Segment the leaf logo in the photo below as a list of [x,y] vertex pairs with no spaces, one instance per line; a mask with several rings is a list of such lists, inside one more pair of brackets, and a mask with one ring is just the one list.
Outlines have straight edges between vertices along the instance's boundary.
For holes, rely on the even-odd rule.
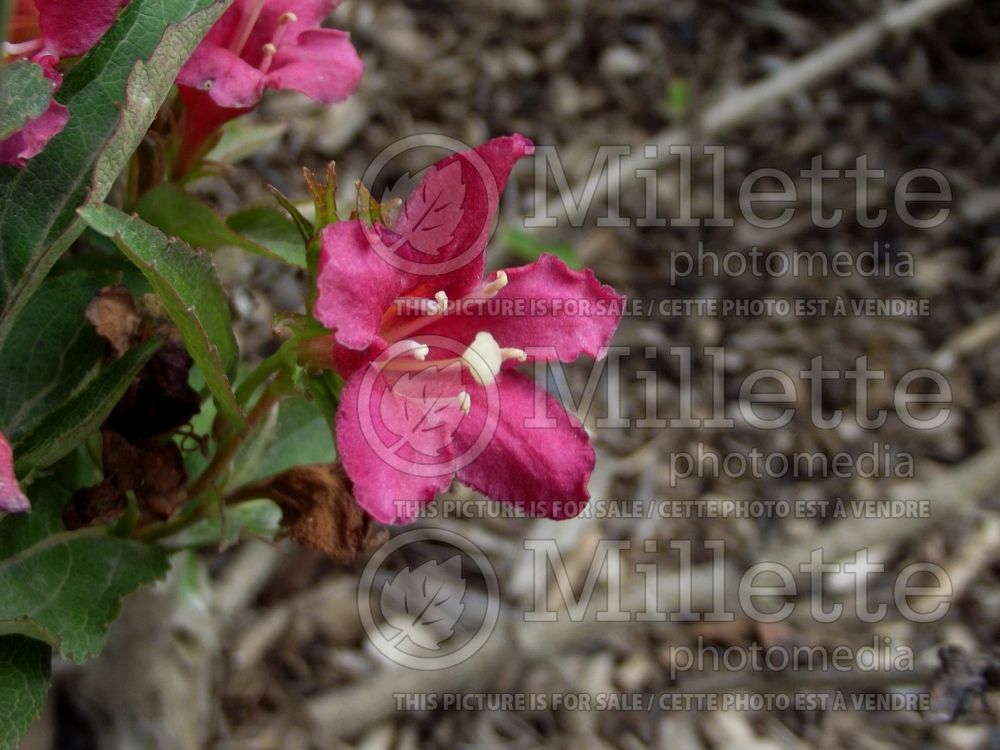
[[410,248],[424,255],[436,257],[454,241],[456,231],[463,217],[467,187],[464,181],[461,161],[456,160],[439,170],[429,173],[420,186],[404,203],[394,229]]
[[407,373],[396,380],[391,389],[385,393],[380,405],[380,415],[384,425],[399,437],[398,442],[387,447],[393,454],[408,446],[425,455],[437,458],[443,446],[450,445],[463,416],[458,406],[457,394],[462,390],[461,365],[454,363],[442,368],[431,366],[416,374]]
[[441,563],[431,559],[414,569],[408,567],[401,570],[382,588],[380,595],[380,608],[387,623],[398,632],[392,640],[392,645],[399,648],[407,641],[426,651],[438,651],[443,643],[454,635],[456,626],[465,609],[464,598],[466,587],[462,574],[461,556],[457,554]]
[[407,197],[414,193],[430,166],[415,173],[405,172],[400,176],[384,194],[381,199],[382,203],[398,200],[403,204]]

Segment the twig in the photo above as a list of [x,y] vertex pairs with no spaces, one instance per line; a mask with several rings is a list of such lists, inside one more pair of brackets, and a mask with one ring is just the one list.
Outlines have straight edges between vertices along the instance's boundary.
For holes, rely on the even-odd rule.
[[821,548],[827,561],[842,560],[860,550],[900,541],[948,519],[974,512],[978,502],[986,495],[1000,488],[1000,444],[985,449],[968,459],[956,468],[922,483],[905,483],[892,491],[897,499],[930,499],[930,512],[923,516],[917,513],[896,517],[891,514],[880,518],[849,518],[830,525],[815,536],[796,544],[783,543],[762,556],[763,559],[776,561],[795,571],[799,563],[808,562],[810,550]]
[[[435,672],[431,682],[423,672],[389,666],[368,680],[314,696],[307,704],[307,711],[320,737],[350,737],[395,712],[394,694],[454,692],[482,685],[499,669],[513,659],[528,661],[552,658],[573,649],[584,648],[630,626],[637,627],[633,622],[599,622],[593,612],[600,604],[595,602],[582,621],[526,622],[512,618],[501,623],[479,653],[455,667]],[[982,497],[1000,486],[1000,444],[982,451],[957,468],[922,485],[910,485],[911,497],[931,497],[937,500],[930,518],[892,519],[852,519],[835,524],[819,536],[801,545],[777,549],[762,558],[781,562],[791,568],[808,559],[810,549],[823,548],[826,559],[838,559],[866,546],[899,542],[943,519],[974,511]],[[692,610],[697,611],[711,606],[719,569],[702,565],[691,571]],[[680,578],[676,574],[657,576],[659,610],[678,611]],[[623,593],[625,611],[639,611],[647,601],[645,587],[641,586]],[[730,567],[725,570],[727,595],[737,591],[738,571]],[[906,673],[900,684],[925,679]]]
[[[966,0],[912,0],[905,4],[891,9],[847,32],[758,82],[736,90],[722,98],[697,116],[689,128],[673,128],[662,131],[651,140],[657,146],[656,157],[647,158],[643,149],[633,149],[633,154],[621,160],[621,169],[608,169],[607,178],[595,186],[593,202],[598,203],[611,194],[617,193],[622,179],[635,174],[637,169],[661,166],[671,158],[669,146],[677,144],[690,144],[695,138],[712,136],[747,122],[753,116],[829,77],[837,74],[877,50],[879,45],[894,35],[905,35],[923,26],[942,13],[960,4]],[[544,212],[547,197],[543,194],[535,194],[535,215]],[[551,208],[557,212],[565,210],[564,201]],[[575,186],[574,195],[583,195],[583,186]]]

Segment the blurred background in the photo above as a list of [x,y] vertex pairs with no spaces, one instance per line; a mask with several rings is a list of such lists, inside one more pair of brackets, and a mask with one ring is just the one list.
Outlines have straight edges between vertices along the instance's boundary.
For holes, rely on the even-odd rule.
[[[563,523],[461,512],[475,494],[453,486],[451,512],[417,525],[458,532],[485,552],[498,576],[502,621],[478,656],[452,669],[422,673],[390,663],[370,645],[358,616],[357,589],[366,556],[345,563],[293,546],[250,543],[181,566],[170,585],[131,598],[104,657],[83,668],[61,667],[52,702],[26,748],[347,748],[568,747],[704,749],[895,748],[998,748],[995,656],[1000,618],[1000,461],[1000,306],[1000,4],[986,0],[739,2],[535,0],[348,0],[331,21],[350,32],[367,68],[357,95],[328,109],[295,95],[269,95],[254,118],[276,126],[270,145],[223,177],[203,180],[194,189],[225,212],[249,201],[268,201],[267,183],[303,200],[302,165],[320,171],[336,159],[343,202],[353,201],[353,183],[384,148],[413,133],[441,133],[472,145],[515,131],[556,150],[569,187],[581,195],[602,146],[629,147],[619,191],[605,179],[596,181],[592,211],[575,227],[561,214],[557,182],[551,173],[539,189],[535,165],[526,159],[511,180],[491,250],[491,267],[516,265],[551,250],[653,309],[625,318],[614,343],[625,351],[617,371],[604,374],[585,421],[599,454],[590,492],[604,510]],[[659,564],[664,588],[681,570],[673,541],[690,541],[699,602],[712,539],[724,543],[723,577],[740,575],[761,559],[796,564],[820,547],[835,561],[863,547],[886,566],[869,580],[873,600],[889,602],[889,612],[874,624],[851,614],[825,624],[811,614],[804,584],[793,616],[771,624],[740,615],[727,622],[597,622],[592,608],[582,622],[526,623],[523,614],[537,602],[525,540],[556,540],[573,590],[581,591],[601,539],[629,542],[628,560]],[[820,689],[876,695],[921,693],[934,696],[934,710],[833,710],[807,706],[722,710],[566,710],[546,706],[513,712],[468,703],[463,711],[397,703],[396,693],[540,694],[801,693]],[[215,256],[232,296],[243,351],[261,357],[273,350],[273,315],[301,308],[303,281],[285,268],[232,250]],[[873,646],[881,668],[817,676],[814,670],[684,669],[677,650]],[[739,407],[746,377],[772,367],[794,380],[793,415],[783,429],[761,429],[742,418],[726,429],[642,423],[641,416],[679,418],[686,403],[696,418]],[[879,519],[864,514],[680,512],[708,501],[882,499],[926,499],[930,511]],[[920,310],[794,315],[745,308],[724,316],[701,308],[662,315],[664,300],[916,300]],[[790,471],[685,472],[678,456],[747,455],[754,449],[767,456],[848,454],[853,471],[806,476]],[[948,614],[925,624],[892,607],[897,575],[916,560],[936,564],[951,578]],[[803,253],[867,255],[843,275],[734,272],[705,261],[757,248],[763,256]],[[904,373],[930,368],[947,380],[949,416],[937,426],[917,429],[899,417],[895,389]],[[870,228],[859,220],[854,179],[830,179],[820,208],[844,211],[837,226],[818,226],[808,183],[799,176],[820,155],[825,169],[849,170],[865,155],[869,168],[884,170],[861,204],[886,220]],[[759,210],[769,217],[790,206],[795,216],[778,228],[755,226],[740,209],[741,186],[760,169],[781,170],[795,180],[797,198]],[[952,195],[912,209],[923,218],[949,208],[946,219],[924,228],[902,218],[896,200],[900,177],[915,168],[938,170]],[[809,384],[797,376],[818,356],[829,372],[855,372],[860,358],[885,377],[871,382],[863,400],[849,376],[831,378],[820,388],[821,413],[844,416],[834,429],[816,427]],[[686,200],[694,217],[710,217],[719,198],[732,226],[676,224]],[[417,155],[371,188],[376,194],[441,154]],[[578,400],[592,371],[589,361],[564,370]],[[395,563],[401,569],[442,554],[430,540]],[[619,405],[629,428],[600,428],[611,401]],[[829,587],[854,613],[854,583],[837,579]],[[524,221],[541,207],[560,221],[544,232]],[[889,412],[884,425],[868,428],[858,403]],[[647,226],[650,179],[656,183],[655,209],[668,226]],[[610,191],[626,226],[602,226]],[[645,591],[633,565],[623,578],[627,591]],[[871,452],[881,471],[862,471],[854,459]],[[637,503],[674,512],[610,513]],[[684,273],[677,259],[702,257],[703,267]],[[725,146],[722,175],[706,147]],[[668,148],[691,146],[689,169]],[[913,664],[890,663],[897,647],[913,655]],[[669,347],[688,351],[690,368]],[[647,145],[659,156],[640,163]],[[561,607],[553,589],[540,595]]]

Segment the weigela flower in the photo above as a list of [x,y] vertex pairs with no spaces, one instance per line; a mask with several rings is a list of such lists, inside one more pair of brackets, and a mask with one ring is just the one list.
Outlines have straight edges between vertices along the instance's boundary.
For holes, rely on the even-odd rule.
[[266,89],[293,89],[327,105],[346,99],[359,84],[363,65],[346,32],[319,27],[339,4],[339,0],[236,0],[213,27],[180,72],[178,82],[187,117],[182,155],[187,158],[223,123],[244,113],[257,104]]
[[333,364],[346,378],[336,422],[337,448],[361,506],[383,523],[408,522],[455,477],[490,498],[513,502],[530,514],[564,518],[576,515],[585,506],[595,455],[584,429],[554,398],[513,367],[534,360],[570,362],[582,354],[601,357],[619,322],[625,298],[598,282],[591,271],[575,271],[553,256],[545,255],[532,264],[484,275],[485,249],[506,181],[517,159],[534,151],[530,140],[515,134],[451,156],[433,166],[403,205],[392,228],[360,219],[333,224],[323,231],[315,316],[333,331]]
[[0,432],[0,512],[13,513],[30,511],[30,505],[29,500],[20,489],[14,473],[13,458],[12,450],[4,435]]
[[[27,59],[41,66],[45,75],[52,83],[55,92],[63,79],[54,66],[62,59],[85,53],[97,43],[110,26],[117,12],[128,0],[94,0],[86,4],[86,12],[81,13],[81,5],[73,0],[17,0],[10,26],[10,41],[3,44],[3,60]],[[0,142],[0,164],[12,164],[22,166],[45,147],[49,140],[62,130],[68,119],[68,109],[53,100],[46,111]]]

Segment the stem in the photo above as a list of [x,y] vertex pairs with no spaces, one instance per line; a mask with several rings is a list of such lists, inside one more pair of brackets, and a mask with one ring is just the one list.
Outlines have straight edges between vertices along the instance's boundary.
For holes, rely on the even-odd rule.
[[147,526],[133,534],[133,538],[144,543],[151,543],[170,536],[184,529],[205,517],[208,503],[201,502],[186,512],[181,513],[170,521]]
[[279,349],[260,363],[244,380],[237,388],[235,394],[240,404],[244,405],[252,396],[257,389],[273,374],[281,369],[285,363],[286,348],[283,344]]
[[277,402],[278,398],[269,388],[262,395],[248,416],[246,430],[232,434],[223,442],[209,464],[189,488],[189,496],[197,497],[213,486],[217,478],[226,470],[241,446],[244,439],[254,432],[256,428]]

